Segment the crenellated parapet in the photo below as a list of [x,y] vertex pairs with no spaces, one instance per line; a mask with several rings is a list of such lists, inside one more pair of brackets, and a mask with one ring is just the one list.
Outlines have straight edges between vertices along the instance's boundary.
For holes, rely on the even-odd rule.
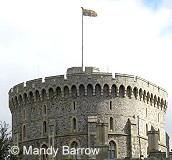
[[[107,145],[115,147],[117,152],[115,156],[119,159],[123,157],[132,157],[136,158],[139,154],[141,150],[144,155],[147,155],[148,139],[148,132],[152,126],[155,128],[158,134],[158,148],[163,151],[166,151],[165,115],[167,108],[167,102],[168,94],[164,89],[144,79],[136,76],[116,73],[113,78],[112,73],[100,72],[98,68],[88,67],[83,71],[81,67],[73,67],[68,69],[66,75],[60,75],[36,79],[18,84],[9,90],[9,105],[12,115],[13,137],[18,141],[14,140],[14,142],[22,146],[35,144],[38,148],[41,146],[48,146],[54,145],[58,148],[64,145],[72,147],[76,144],[82,148],[86,146],[92,147],[105,145],[109,149],[111,149]],[[59,159],[63,159],[60,153],[59,151]],[[139,140],[140,142],[140,149],[138,147],[139,145]],[[38,159],[41,157],[37,157],[34,159]],[[87,159],[82,157],[81,157],[81,159]]]
[[17,85],[10,89],[9,94],[10,109],[21,106],[23,104],[30,103],[34,103],[38,101],[47,101],[51,99],[65,98],[69,97],[90,96],[101,96],[105,98],[109,97],[116,98],[114,97],[125,98],[129,98],[135,100],[143,101],[144,103],[152,105],[162,110],[166,111],[167,107],[167,92],[162,88],[148,81],[136,76],[124,74],[115,74],[114,78],[111,73],[99,72],[99,69],[91,67],[86,67],[84,72],[81,67],[68,68],[66,76],[63,75],[41,78],[29,81],[25,83],[21,83]]

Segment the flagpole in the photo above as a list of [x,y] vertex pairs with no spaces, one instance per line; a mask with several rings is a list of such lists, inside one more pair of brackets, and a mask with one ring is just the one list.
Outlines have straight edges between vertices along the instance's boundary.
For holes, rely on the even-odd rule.
[[83,58],[84,60],[83,46],[83,16],[84,16],[96,17],[97,15],[97,13],[95,11],[91,10],[85,9],[82,7],[81,6],[82,12],[82,71],[84,71],[84,66],[83,62],[84,64],[83,60],[84,62]]
[[82,9],[82,72],[83,70],[83,7],[81,7]]

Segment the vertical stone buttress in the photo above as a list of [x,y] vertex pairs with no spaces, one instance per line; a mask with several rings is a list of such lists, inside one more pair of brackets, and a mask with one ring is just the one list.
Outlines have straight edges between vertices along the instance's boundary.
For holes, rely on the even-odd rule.
[[130,124],[130,137],[131,135],[130,140],[130,146],[131,144],[130,153],[130,158],[139,158],[140,152],[139,153],[140,149],[139,143],[138,130],[137,123],[135,119],[131,120],[131,119],[129,120]]
[[[96,136],[97,132],[96,128],[97,130],[97,116],[89,116],[88,119],[88,148],[95,148],[96,140]],[[96,159],[96,156],[92,155],[91,155],[87,158],[92,159]]]
[[108,144],[108,123],[97,123],[97,146],[95,147],[100,148],[100,151],[96,158],[96,159],[101,160],[107,159],[108,153],[108,147],[109,149]]
[[158,151],[158,141],[159,133],[160,132],[156,131],[152,126],[150,131],[148,131],[148,153],[150,153],[152,151]]
[[[54,121],[53,119],[49,121],[48,128],[49,128],[48,133],[49,131],[48,138],[48,146],[54,148],[55,147],[54,143],[55,144],[54,140],[55,142],[55,119]],[[51,160],[55,160],[56,159],[52,156],[54,155],[49,155],[49,159]]]
[[159,133],[160,132],[156,131],[152,126],[150,131],[148,131],[148,157],[150,157],[150,159],[153,158],[159,160],[166,160],[166,152],[162,152],[158,150],[158,145]]

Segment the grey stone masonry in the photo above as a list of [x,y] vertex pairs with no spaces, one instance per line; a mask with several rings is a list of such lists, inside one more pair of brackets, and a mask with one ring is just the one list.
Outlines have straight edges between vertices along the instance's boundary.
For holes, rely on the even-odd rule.
[[138,158],[142,155],[147,158],[148,148],[148,132],[153,127],[158,133],[158,140],[157,149],[167,154],[167,146],[165,126],[165,118],[168,102],[168,94],[164,89],[140,77],[124,74],[115,74],[114,78],[111,73],[100,72],[98,68],[88,67],[83,72],[81,67],[72,67],[67,70],[66,76],[62,75],[36,79],[19,84],[10,89],[9,94],[9,105],[12,115],[12,132],[14,144],[21,147],[26,146],[31,146],[39,148],[47,148],[51,147],[59,148],[58,156],[47,155],[43,154],[39,155],[20,155],[22,160],[33,159],[38,159],[42,160],[47,158],[53,160],[62,160],[66,158],[81,159],[96,159],[96,155],[85,155],[78,153],[75,155],[63,155],[62,146],[69,146],[69,148],[95,148],[99,146],[103,149],[98,157],[106,157],[110,159],[117,158],[121,159],[126,158]]

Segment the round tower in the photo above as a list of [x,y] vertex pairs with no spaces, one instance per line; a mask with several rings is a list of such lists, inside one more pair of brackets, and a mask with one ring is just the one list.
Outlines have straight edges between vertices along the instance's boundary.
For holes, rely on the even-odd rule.
[[[75,155],[62,155],[62,146],[86,148],[92,148],[104,146],[108,146],[107,151],[107,157],[126,158],[124,157],[136,158],[142,155],[147,156],[148,140],[148,131],[153,127],[158,133],[158,149],[164,152],[167,152],[165,124],[165,116],[167,108],[167,92],[160,87],[148,81],[136,76],[121,74],[115,74],[114,78],[111,73],[103,73],[99,71],[99,69],[92,67],[86,67],[84,72],[81,67],[68,68],[66,76],[62,75],[37,79],[29,81],[17,85],[10,89],[9,94],[9,105],[12,115],[12,123],[13,143],[21,147],[23,146],[39,148],[41,147],[46,148],[51,146],[59,149],[58,155],[55,157],[48,155],[50,159],[62,159],[68,157],[76,158]],[[47,155],[36,155],[38,156],[33,155],[31,160],[44,159]],[[84,159],[86,155],[78,155],[77,159]],[[23,160],[28,158],[25,154],[25,156],[21,155]]]

